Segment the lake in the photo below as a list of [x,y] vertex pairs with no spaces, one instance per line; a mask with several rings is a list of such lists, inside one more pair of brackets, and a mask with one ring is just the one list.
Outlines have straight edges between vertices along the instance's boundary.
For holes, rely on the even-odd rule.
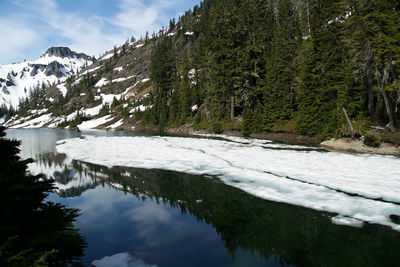
[[[361,266],[399,266],[400,258],[400,232],[395,230],[398,221],[380,218],[374,223],[363,222],[355,227],[334,224],[332,218],[338,218],[338,212],[329,212],[331,205],[324,211],[315,207],[317,200],[308,208],[307,199],[298,205],[284,203],[277,197],[298,195],[295,185],[290,184],[279,194],[267,191],[276,201],[267,200],[266,185],[253,178],[247,182],[239,177],[248,177],[250,170],[256,171],[250,156],[258,151],[269,153],[276,159],[281,155],[293,158],[299,153],[301,158],[314,157],[342,157],[318,149],[257,142],[250,145],[240,140],[229,140],[237,151],[249,148],[250,167],[233,159],[226,165],[212,165],[222,158],[219,140],[209,139],[176,139],[169,137],[136,136],[130,133],[97,131],[78,133],[65,130],[37,129],[7,130],[7,137],[22,140],[21,153],[23,158],[32,157],[35,161],[29,168],[34,174],[43,173],[49,178],[54,178],[59,189],[48,197],[49,200],[80,209],[82,214],[75,223],[88,243],[83,261],[87,267],[94,261],[99,264],[113,263],[128,266]],[[345,195],[342,200],[348,201],[349,195],[353,195],[351,201],[369,206],[377,211],[391,209],[389,214],[397,211],[396,187],[378,198],[364,186],[355,189],[356,194],[346,192],[346,187],[326,183],[317,187],[324,187],[324,195],[314,190],[316,198],[334,194],[328,190]],[[287,170],[270,159],[266,165],[281,169],[264,171],[288,177],[293,183],[302,178],[301,170],[290,170],[295,164]],[[363,156],[353,158],[356,162],[369,164],[368,159],[379,160],[385,166],[396,163],[395,158]],[[126,148],[134,146],[142,154],[125,156],[122,148],[113,146],[110,140],[120,141]],[[156,163],[149,160],[150,153],[164,153],[165,158],[186,158],[182,165],[175,159],[171,163],[158,157]],[[186,151],[189,147],[202,153],[192,155],[199,163],[198,168],[194,168]],[[315,186],[316,180],[302,180],[300,185]],[[231,153],[230,143],[222,143],[225,151]],[[56,141],[68,139],[65,143],[59,143],[56,150]],[[214,158],[198,158],[212,153]],[[69,152],[65,154],[56,152],[63,148]],[[74,145],[81,151],[67,150]],[[363,215],[366,219],[369,211],[359,211]],[[143,145],[153,146],[150,152]],[[302,187],[298,187],[306,194],[311,194]],[[126,164],[114,164],[116,159],[121,162]],[[133,146],[128,142],[138,140]],[[211,145],[205,149],[203,142]],[[101,144],[98,148],[89,145]],[[231,169],[239,165],[241,169]],[[172,153],[166,150],[173,147]],[[153,142],[162,142],[165,146]],[[85,155],[76,154],[83,151]],[[98,156],[105,157],[99,161]]]

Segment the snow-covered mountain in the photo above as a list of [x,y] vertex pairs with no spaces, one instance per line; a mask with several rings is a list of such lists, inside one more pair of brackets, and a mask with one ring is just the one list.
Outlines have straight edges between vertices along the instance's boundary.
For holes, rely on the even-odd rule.
[[[153,86],[150,77],[150,58],[155,42],[147,42],[143,39],[136,41],[128,42],[107,52],[93,63],[73,75],[69,79],[62,78],[56,85],[47,87],[42,93],[37,101],[33,101],[26,109],[24,113],[13,114],[9,117],[4,116],[2,122],[0,116],[0,123],[9,128],[65,128],[85,130],[94,129],[123,129],[130,130],[135,127],[134,114],[138,114],[152,107],[150,99]],[[53,106],[62,107],[60,111]],[[115,112],[111,113],[110,110],[120,110]],[[125,115],[120,114],[121,109]],[[61,94],[65,97],[60,99]]]
[[86,54],[80,53],[79,54],[66,47],[52,47],[47,50],[45,54],[35,61],[27,61],[20,63],[4,65],[0,65],[0,106],[13,107],[17,107],[20,100],[29,97],[31,91],[35,88],[55,83],[66,80],[69,76],[76,73],[82,68],[92,63],[92,58]]

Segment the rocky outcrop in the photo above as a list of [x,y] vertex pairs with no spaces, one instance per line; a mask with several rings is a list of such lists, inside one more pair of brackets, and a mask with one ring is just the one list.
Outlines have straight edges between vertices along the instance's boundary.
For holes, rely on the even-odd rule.
[[30,76],[32,76],[32,77],[36,75],[37,75],[39,70],[42,72],[46,69],[46,65],[42,64],[30,64],[28,65],[32,67],[31,73],[30,71]]
[[47,76],[55,75],[58,79],[59,78],[66,76],[62,71],[64,68],[64,66],[59,63],[60,62],[54,61],[53,62],[47,65],[44,73],[45,73],[46,77]]
[[75,58],[82,59],[90,61],[93,59],[91,57],[83,53],[79,53],[79,54],[71,50],[67,47],[52,47],[48,49],[44,55],[51,56],[53,56],[63,58]]

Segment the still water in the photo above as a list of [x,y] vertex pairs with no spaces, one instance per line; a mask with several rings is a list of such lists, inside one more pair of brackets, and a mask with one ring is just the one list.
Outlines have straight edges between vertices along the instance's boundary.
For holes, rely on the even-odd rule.
[[[35,173],[42,172],[49,178],[54,178],[59,189],[56,193],[50,195],[49,200],[80,209],[82,215],[76,220],[76,225],[88,243],[83,261],[87,267],[95,260],[114,255],[114,259],[128,258],[132,266],[145,264],[163,266],[400,266],[400,233],[383,226],[366,224],[361,228],[334,225],[331,221],[333,214],[261,199],[224,184],[220,180],[206,176],[196,176],[172,171],[141,169],[122,167],[108,167],[70,160],[64,155],[55,153],[55,144],[58,140],[80,136],[82,134],[63,130],[34,129],[30,130],[7,130],[7,137],[22,140],[21,153],[23,158],[32,157],[36,162],[30,165],[30,170]],[[112,132],[94,131],[83,133],[87,135],[129,135],[122,132]]]

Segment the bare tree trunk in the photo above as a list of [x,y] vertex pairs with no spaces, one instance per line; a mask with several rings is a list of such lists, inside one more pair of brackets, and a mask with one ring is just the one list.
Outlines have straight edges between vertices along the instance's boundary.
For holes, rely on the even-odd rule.
[[346,110],[343,106],[343,111],[345,116],[351,132],[353,133],[354,131],[354,129],[352,125],[351,120],[350,120]]
[[383,96],[386,110],[389,118],[389,122],[388,127],[390,131],[394,133],[396,132],[396,127],[395,129],[393,115],[392,111],[390,107],[390,103],[386,92],[385,90],[381,88],[380,90]]
[[231,96],[231,116],[230,114],[231,120],[234,120],[234,96]]
[[375,108],[374,93],[373,88],[372,90],[372,85],[373,81],[372,77],[369,77],[368,80],[368,104],[369,112],[371,117],[374,117],[376,112]]
[[390,78],[390,74],[389,72],[391,68],[391,63],[389,60],[385,66],[382,72],[378,71],[379,70],[376,71],[377,83],[379,87],[379,89],[383,97],[386,110],[387,114],[389,118],[389,122],[387,126],[391,132],[395,133],[396,129],[394,123],[393,114],[392,110],[390,106],[390,102],[388,96],[386,92],[385,87],[387,85]]
[[311,28],[310,17],[310,13],[309,0],[306,1],[307,13],[307,18],[308,30],[310,36],[311,34]]

